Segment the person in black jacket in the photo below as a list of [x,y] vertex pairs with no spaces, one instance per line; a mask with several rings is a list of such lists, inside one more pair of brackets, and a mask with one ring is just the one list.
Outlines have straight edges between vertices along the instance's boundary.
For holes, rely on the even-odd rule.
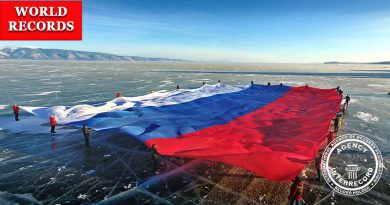
[[151,153],[152,151],[152,156],[153,160],[157,160],[159,155],[159,153],[156,147],[156,144],[153,144],[150,149]]
[[348,105],[351,99],[349,95],[347,95],[346,98],[346,104]]
[[91,128],[87,128],[86,125],[83,125],[82,131],[84,136],[85,144],[86,147],[90,147],[89,138],[91,130]]

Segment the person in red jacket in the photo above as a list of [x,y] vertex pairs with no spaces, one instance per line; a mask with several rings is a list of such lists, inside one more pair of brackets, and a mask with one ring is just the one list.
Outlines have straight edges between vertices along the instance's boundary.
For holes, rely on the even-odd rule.
[[55,127],[57,124],[56,120],[53,115],[50,115],[50,119],[51,129],[51,133],[57,133],[55,131]]
[[117,98],[121,97],[121,93],[119,92],[117,92],[116,95]]
[[328,141],[327,145],[328,145],[335,139],[335,135],[333,131],[331,130],[329,130],[329,132],[327,136],[327,141]]
[[321,163],[322,157],[322,153],[318,153],[315,159],[315,165],[317,172],[317,181],[320,181],[321,180],[320,176],[321,178],[321,172],[322,168]]
[[299,205],[300,200],[302,199],[303,185],[303,184],[299,176],[296,176],[294,180],[292,182],[290,189],[290,194],[288,198],[290,205]]
[[15,118],[15,121],[19,121],[19,119],[20,121],[19,116],[20,109],[19,106],[16,104],[13,105],[13,110]]

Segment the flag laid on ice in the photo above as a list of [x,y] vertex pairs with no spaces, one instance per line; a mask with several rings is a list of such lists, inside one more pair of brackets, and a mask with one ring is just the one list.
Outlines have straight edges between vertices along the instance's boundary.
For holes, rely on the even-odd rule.
[[340,107],[341,98],[334,89],[323,89],[308,87],[293,87],[280,85],[272,86],[255,85],[245,86],[231,86],[219,84],[205,86],[195,89],[184,89],[166,92],[158,92],[138,97],[121,97],[108,102],[97,105],[57,106],[49,108],[41,107],[20,107],[47,120],[50,114],[55,114],[58,123],[76,125],[86,125],[96,130],[117,130],[128,134],[150,146],[155,143],[160,154],[219,161],[229,164],[239,166],[271,180],[281,181],[290,180],[300,173],[307,163],[313,160],[328,131],[331,121]]

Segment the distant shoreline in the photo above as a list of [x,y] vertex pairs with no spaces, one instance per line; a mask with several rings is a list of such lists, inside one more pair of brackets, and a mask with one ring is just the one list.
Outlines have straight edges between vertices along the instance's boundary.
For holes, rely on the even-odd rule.
[[386,65],[390,64],[390,61],[376,62],[370,62],[366,63],[358,62],[342,62],[333,61],[329,62],[325,62],[322,64],[381,64]]

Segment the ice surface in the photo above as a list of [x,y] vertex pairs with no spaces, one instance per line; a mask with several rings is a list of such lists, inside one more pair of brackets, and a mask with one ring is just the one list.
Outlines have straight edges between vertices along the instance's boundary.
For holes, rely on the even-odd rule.
[[41,205],[40,201],[39,203],[35,198],[33,198],[31,194],[14,194],[6,192],[0,192],[0,204],[3,205],[16,205],[20,204],[21,205],[25,204],[32,205]]
[[355,103],[360,102],[356,99],[351,99],[349,103]]
[[376,116],[371,115],[373,114],[362,112],[363,111],[358,111],[354,116],[365,122],[375,122],[379,121],[379,118]]
[[[126,96],[142,96],[161,85],[161,81],[174,81],[163,89],[175,91],[177,83],[183,89],[200,87],[203,81],[212,84],[221,79],[223,83],[247,85],[252,79],[259,84],[271,83],[298,86],[308,84],[317,87],[327,88],[340,86],[352,99],[346,115],[343,120],[342,133],[359,133],[370,137],[378,146],[382,152],[386,167],[390,167],[390,139],[387,135],[390,131],[390,97],[386,94],[390,91],[389,70],[382,65],[333,65],[311,64],[241,64],[175,63],[107,62],[84,62],[2,61],[0,65],[0,105],[9,105],[0,111],[0,190],[18,194],[33,193],[33,197],[45,204],[94,204],[106,198],[109,205],[110,198],[123,204],[134,204],[151,203],[163,199],[161,203],[186,204],[202,204],[203,200],[211,197],[210,191],[219,186],[222,196],[233,196],[232,203],[236,202],[236,197],[242,199],[251,198],[257,201],[264,195],[260,186],[248,192],[252,195],[245,194],[245,190],[235,191],[218,183],[224,177],[229,177],[228,170],[232,167],[219,163],[209,166],[212,162],[193,163],[189,160],[166,157],[159,159],[166,164],[159,166],[157,170],[151,170],[153,166],[150,153],[143,144],[123,134],[104,132],[91,134],[91,149],[85,149],[81,130],[69,132],[60,126],[56,136],[49,134],[48,118],[41,119],[22,112],[21,121],[17,123],[13,120],[11,105],[18,104],[30,107],[51,107],[57,105],[68,105],[72,107],[81,104],[95,105],[100,102],[109,102],[115,97],[115,93],[119,91]],[[337,204],[388,204],[389,198],[390,173],[386,170],[373,190],[359,197],[348,197],[333,195],[333,200],[337,200]],[[304,182],[306,187],[312,186],[313,190],[321,195],[304,196],[307,204],[313,204],[324,198],[320,204],[330,204],[328,194],[333,192],[324,186],[311,181],[315,170],[307,170],[308,180]],[[353,115],[360,111],[379,118],[376,123],[367,123]],[[279,196],[279,191],[273,192],[270,188],[263,202]],[[311,76],[297,75],[290,72],[311,72]],[[231,73],[208,73],[204,71],[228,71]],[[57,179],[55,184],[47,184],[53,176]],[[282,200],[270,204],[284,204],[286,199],[282,196]],[[62,91],[46,95],[35,95],[51,91]],[[89,170],[97,170],[92,176],[84,173]],[[245,179],[246,176],[229,176],[233,179]],[[316,72],[332,74],[328,76],[312,74]],[[76,199],[80,195],[87,195],[88,199]],[[112,154],[109,158],[103,160],[105,154]],[[266,76],[255,72],[269,72]],[[67,167],[58,173],[58,167]],[[361,123],[367,125],[362,128]],[[133,128],[129,129],[140,132]],[[27,169],[18,170],[23,167]]]
[[42,92],[33,94],[28,94],[25,96],[45,96],[58,93],[62,92],[60,91],[44,91],[46,92]]
[[[46,121],[42,119],[35,116],[20,116],[21,121],[16,121],[11,118],[8,118],[0,117],[0,130],[6,130],[12,133],[22,133],[24,132],[34,134],[43,133],[47,133],[50,129],[49,122],[47,119]],[[58,126],[56,131],[60,134],[64,134],[74,132],[79,130],[64,127],[64,129],[63,130],[61,126]]]

